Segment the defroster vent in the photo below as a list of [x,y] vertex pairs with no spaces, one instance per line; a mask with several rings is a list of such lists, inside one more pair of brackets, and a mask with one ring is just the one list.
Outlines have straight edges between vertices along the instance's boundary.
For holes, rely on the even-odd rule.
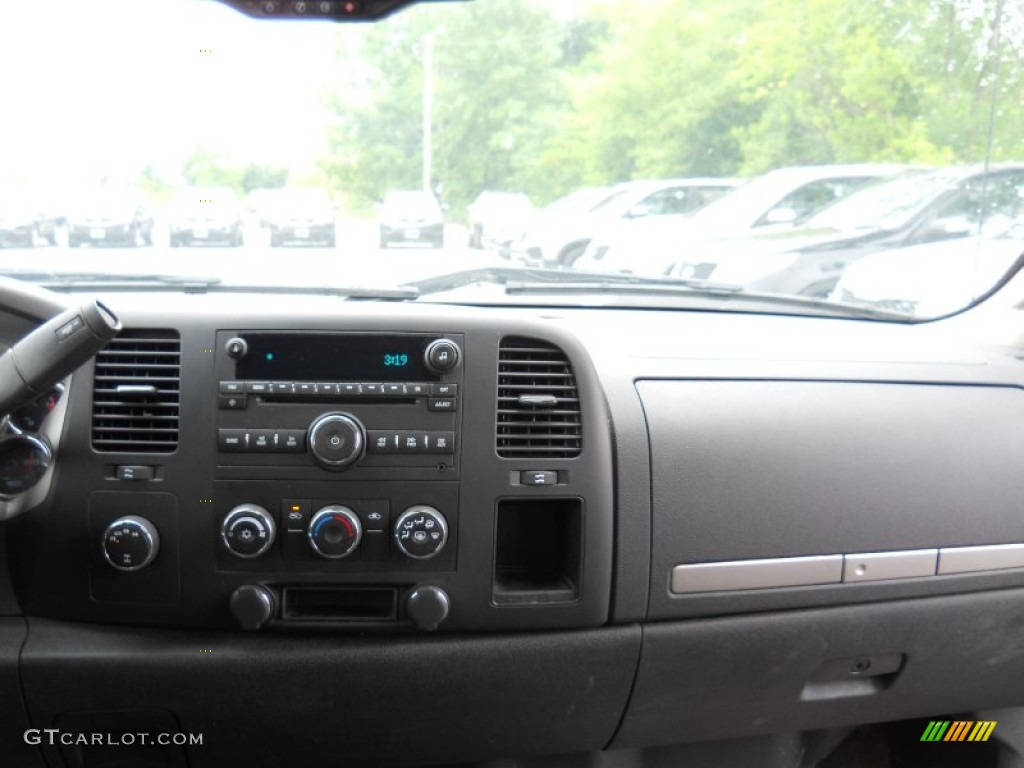
[[96,357],[93,405],[92,445],[99,452],[169,453],[177,449],[179,433],[180,337],[176,331],[126,329],[109,343]]
[[502,458],[571,458],[579,455],[582,443],[580,400],[575,377],[564,352],[553,344],[533,339],[507,338],[502,341],[499,352],[496,451]]

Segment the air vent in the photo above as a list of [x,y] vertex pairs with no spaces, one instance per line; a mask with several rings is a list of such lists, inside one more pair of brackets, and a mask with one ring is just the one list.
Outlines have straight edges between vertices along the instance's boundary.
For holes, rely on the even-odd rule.
[[579,455],[582,443],[580,404],[576,381],[565,354],[558,348],[546,342],[531,339],[507,338],[502,343],[499,352],[496,450],[499,456],[506,458],[571,458]]
[[180,338],[178,332],[167,330],[124,330],[96,355],[94,387],[92,445],[99,452],[170,453],[178,446],[180,359]]

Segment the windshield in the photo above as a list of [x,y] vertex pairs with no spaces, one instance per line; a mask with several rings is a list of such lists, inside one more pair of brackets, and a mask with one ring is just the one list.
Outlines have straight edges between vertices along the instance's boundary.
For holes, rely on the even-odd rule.
[[[52,0],[0,5],[0,60],[5,104],[0,146],[0,272],[29,279],[66,273],[118,280],[136,274],[208,278],[210,285],[396,289],[468,270],[528,268],[530,282],[555,281],[555,273],[642,275],[654,283],[690,274],[714,282],[727,261],[738,290],[789,301],[801,297],[864,309],[879,294],[892,306],[926,307],[935,264],[956,276],[984,274],[991,284],[974,282],[960,307],[985,293],[1014,263],[1015,243],[1024,240],[1024,6],[1011,0],[833,0],[807,3],[802,0],[479,0],[415,4],[375,23],[256,19],[214,0]],[[826,243],[807,237],[773,239],[772,259],[751,270],[734,265],[756,234],[836,230]],[[606,282],[600,295],[577,289],[571,304],[644,307],[650,300],[634,285],[617,297]],[[506,294],[469,284],[440,298],[421,288],[418,301],[500,302]],[[339,12],[343,3],[300,3],[306,15]],[[345,270],[323,270],[325,248],[344,256]],[[660,193],[688,215],[665,217]],[[898,279],[898,297],[885,284],[889,263]],[[536,304],[568,300],[556,293],[536,295]]]

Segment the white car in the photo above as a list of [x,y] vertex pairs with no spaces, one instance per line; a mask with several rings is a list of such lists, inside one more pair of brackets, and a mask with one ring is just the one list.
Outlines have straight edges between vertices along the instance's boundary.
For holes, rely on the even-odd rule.
[[854,164],[849,165],[799,166],[779,169],[755,178],[688,217],[641,218],[625,223],[612,232],[606,240],[595,244],[588,257],[579,267],[592,270],[652,275],[662,275],[696,246],[727,237],[741,236],[752,232],[788,229],[805,221],[816,212],[871,180],[891,176],[905,170],[907,166],[892,164]]
[[730,179],[708,178],[688,178],[624,182],[604,191],[604,195],[589,207],[564,210],[548,211],[531,226],[520,241],[512,246],[513,255],[527,263],[553,267],[571,267],[583,256],[591,240],[602,233],[605,228],[623,220],[654,219],[674,214],[683,214],[700,208],[712,197],[724,194],[737,186],[740,182]]
[[866,305],[903,312],[916,317],[927,318],[941,316],[962,308],[990,289],[1024,253],[1024,217],[1013,223],[1002,235],[942,241],[872,254],[852,264],[841,277],[829,298],[837,302]]

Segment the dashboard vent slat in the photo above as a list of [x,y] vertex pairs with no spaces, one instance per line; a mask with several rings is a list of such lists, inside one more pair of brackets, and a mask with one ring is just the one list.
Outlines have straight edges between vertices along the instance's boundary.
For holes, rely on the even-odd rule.
[[181,360],[180,337],[176,331],[127,329],[116,337],[96,357],[93,396],[92,442],[94,449],[102,452],[169,453],[177,449],[179,436],[180,364]]
[[[582,429],[580,403],[576,379],[566,355],[557,347],[535,339],[505,338],[499,349],[496,436],[496,452],[502,458],[573,458],[580,455],[582,447]],[[555,400],[551,404],[538,407],[519,400],[524,395],[532,398],[546,394]]]

